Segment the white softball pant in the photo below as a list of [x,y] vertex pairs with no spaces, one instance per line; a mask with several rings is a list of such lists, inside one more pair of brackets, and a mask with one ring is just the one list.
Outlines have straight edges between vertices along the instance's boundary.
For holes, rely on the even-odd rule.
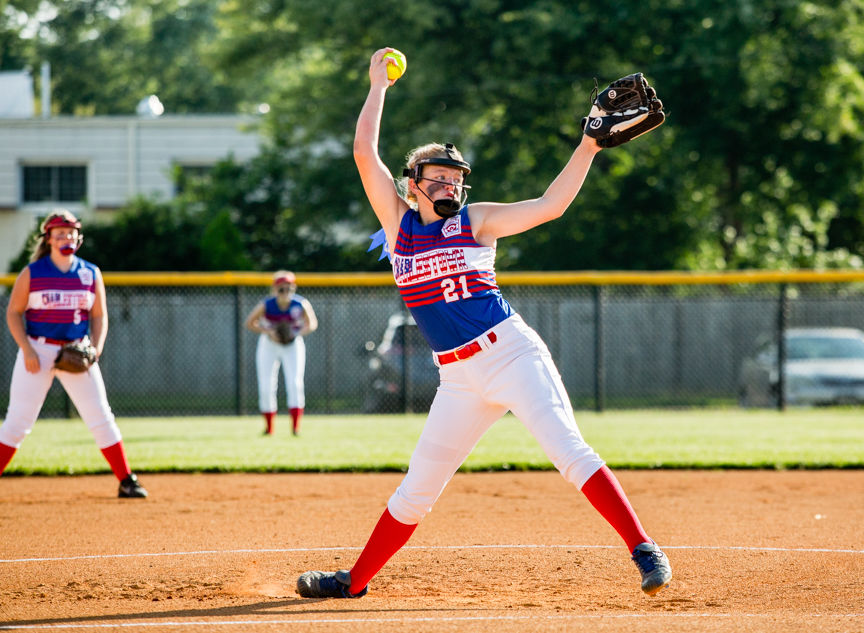
[[263,334],[259,337],[256,352],[256,363],[259,398],[259,411],[264,413],[277,411],[277,393],[279,368],[281,363],[285,383],[287,406],[291,408],[305,408],[305,391],[304,386],[306,357],[305,344],[302,337],[297,337],[292,343],[285,345],[279,344]]
[[26,371],[23,354],[19,348],[13,371],[10,389],[10,397],[7,415],[0,429],[0,442],[17,449],[31,430],[38,417],[54,378],[58,379],[93,436],[100,449],[112,446],[122,439],[107,399],[104,383],[98,364],[92,365],[88,371],[83,373],[73,373],[54,370],[53,363],[61,346],[31,340],[31,344],[39,357],[40,369],[35,375]]
[[559,373],[544,341],[517,314],[492,328],[496,341],[490,344],[485,334],[477,340],[485,349],[466,360],[440,366],[440,383],[421,436],[410,460],[408,472],[388,503],[388,509],[395,519],[406,524],[416,524],[429,512],[447,484],[485,432],[509,410],[514,413],[538,441],[550,460],[566,479],[579,489],[605,463],[584,440],[574,418],[572,407]]

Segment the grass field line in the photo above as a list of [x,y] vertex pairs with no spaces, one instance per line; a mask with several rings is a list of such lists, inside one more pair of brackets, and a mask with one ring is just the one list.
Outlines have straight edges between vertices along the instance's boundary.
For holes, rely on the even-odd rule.
[[[7,559],[0,559],[0,563],[19,563],[128,558],[239,554],[292,553],[306,553],[361,550],[360,546],[336,546],[332,547],[236,549],[183,551],[173,552],[149,552],[122,554],[99,554],[56,557],[42,557]],[[516,549],[617,549],[621,546],[606,545],[563,544],[488,544],[484,545],[454,545],[426,546],[422,545],[404,546],[403,550],[419,550],[424,551],[447,550]],[[864,550],[848,549],[780,547],[748,546],[712,546],[690,545],[664,546],[663,550],[705,550],[766,552],[864,554]]]
[[[772,613],[613,613],[609,614],[558,614],[554,615],[522,614],[468,616],[444,616],[352,618],[348,617],[313,619],[309,618],[283,619],[169,621],[89,623],[0,625],[0,630],[55,630],[78,629],[170,627],[187,627],[244,626],[284,624],[302,625],[367,624],[413,624],[430,623],[510,621],[557,621],[631,619],[687,619],[776,618],[778,614]],[[848,614],[799,614],[795,616],[797,622],[809,618],[816,620],[841,620],[846,621],[864,618],[864,613],[852,613]]]

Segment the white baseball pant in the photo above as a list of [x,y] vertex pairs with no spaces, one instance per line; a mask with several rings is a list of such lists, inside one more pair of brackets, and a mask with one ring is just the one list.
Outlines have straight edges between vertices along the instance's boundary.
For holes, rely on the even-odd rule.
[[256,364],[259,398],[259,411],[263,413],[278,411],[277,396],[279,367],[281,363],[285,384],[287,405],[290,408],[305,408],[305,390],[304,386],[306,354],[304,339],[298,336],[291,344],[283,345],[275,342],[263,333],[259,338],[256,350]]
[[566,479],[579,489],[605,463],[584,440],[574,418],[572,407],[559,373],[544,341],[516,314],[490,330],[497,340],[490,344],[487,333],[477,339],[484,349],[470,358],[439,367],[441,381],[422,432],[409,463],[409,470],[388,503],[390,514],[400,523],[417,524],[429,512],[447,484],[485,432],[509,410],[520,420],[538,441],[550,460]]
[[87,372],[75,373],[54,370],[53,364],[59,350],[59,345],[31,340],[31,344],[39,357],[40,369],[35,375],[26,371],[23,354],[19,348],[13,371],[10,388],[10,397],[7,415],[0,429],[0,442],[17,449],[31,430],[38,417],[54,378],[58,379],[93,436],[100,450],[121,441],[121,434],[109,405],[103,380],[98,364],[92,365]]

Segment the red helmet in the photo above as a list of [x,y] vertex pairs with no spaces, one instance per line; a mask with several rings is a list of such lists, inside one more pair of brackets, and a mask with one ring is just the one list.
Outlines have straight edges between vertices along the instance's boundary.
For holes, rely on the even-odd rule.
[[83,235],[80,234],[81,226],[81,222],[69,213],[55,212],[46,219],[43,225],[42,239],[47,240],[51,232],[54,228],[69,228],[78,230],[79,232],[77,239],[74,244],[65,245],[61,247],[61,253],[68,256],[75,253],[80,247],[83,241]]
[[294,273],[290,271],[278,271],[274,277],[273,282],[273,286],[277,286],[283,284],[291,284],[296,285],[296,277]]
[[66,227],[81,230],[81,222],[78,220],[61,214],[57,214],[47,220],[44,225],[43,230],[44,235],[50,234],[51,230],[55,228],[61,228]]

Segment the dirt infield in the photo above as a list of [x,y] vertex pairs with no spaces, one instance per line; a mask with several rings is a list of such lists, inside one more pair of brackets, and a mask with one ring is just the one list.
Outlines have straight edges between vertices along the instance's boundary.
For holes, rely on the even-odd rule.
[[634,631],[864,631],[864,471],[620,471],[618,475],[645,525],[670,556],[675,575],[672,585],[653,599],[638,591],[638,573],[617,536],[581,496],[555,472],[458,474],[410,541],[372,582],[368,596],[359,600],[303,600],[294,593],[295,577],[304,570],[350,567],[401,476],[397,474],[147,475],[140,477],[152,496],[146,500],[116,500],[116,482],[109,476],[50,478],[0,477],[0,630],[234,631],[443,632],[590,631],[594,633]]

